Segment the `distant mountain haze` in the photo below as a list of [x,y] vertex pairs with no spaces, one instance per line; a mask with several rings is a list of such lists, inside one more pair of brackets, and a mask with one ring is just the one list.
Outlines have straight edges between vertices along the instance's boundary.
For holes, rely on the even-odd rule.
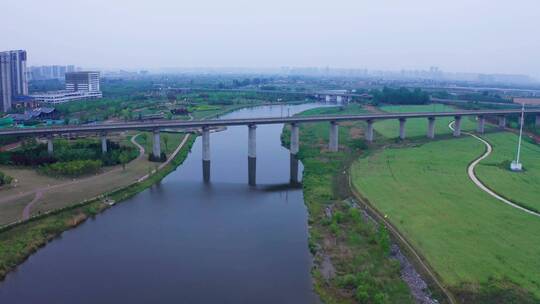
[[460,0],[444,1],[422,0],[336,0],[332,1],[312,0],[274,0],[270,1],[242,0],[215,1],[205,0],[134,0],[94,1],[52,0],[44,1],[19,0],[3,3],[0,23],[6,30],[0,43],[0,50],[23,49],[28,51],[29,65],[70,64],[86,67],[115,68],[212,67],[303,67],[308,66],[394,70],[405,69],[428,69],[431,65],[450,72],[467,72],[525,74],[540,78],[540,40],[537,33],[540,28],[540,2],[536,0]]

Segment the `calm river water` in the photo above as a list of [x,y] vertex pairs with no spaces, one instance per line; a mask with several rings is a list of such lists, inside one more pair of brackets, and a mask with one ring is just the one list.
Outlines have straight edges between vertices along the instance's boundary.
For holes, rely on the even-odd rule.
[[[312,303],[318,301],[312,289],[310,273],[311,259],[307,243],[307,211],[303,201],[302,190],[285,186],[289,181],[290,166],[289,151],[281,146],[280,139],[282,125],[266,125],[257,127],[257,187],[248,187],[247,152],[247,127],[230,127],[225,131],[211,134],[211,183],[203,183],[202,171],[201,138],[197,138],[191,153],[182,165],[157,185],[89,220],[77,228],[66,232],[32,256],[0,284],[0,303],[300,303]],[[266,106],[240,110],[222,117],[231,118],[265,117],[287,115],[322,105],[307,104],[290,106]]]

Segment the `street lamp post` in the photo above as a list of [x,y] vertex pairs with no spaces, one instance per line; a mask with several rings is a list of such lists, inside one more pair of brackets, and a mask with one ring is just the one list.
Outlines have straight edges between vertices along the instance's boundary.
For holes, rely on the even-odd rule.
[[510,168],[513,171],[522,171],[522,165],[520,162],[521,143],[522,139],[522,134],[524,122],[524,111],[525,105],[523,102],[522,107],[522,111],[520,121],[520,129],[518,143],[516,160],[512,161]]

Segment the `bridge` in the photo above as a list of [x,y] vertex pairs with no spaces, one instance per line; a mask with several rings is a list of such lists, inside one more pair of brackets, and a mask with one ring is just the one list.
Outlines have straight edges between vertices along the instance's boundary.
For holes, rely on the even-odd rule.
[[[435,136],[435,119],[441,117],[454,117],[455,123],[453,135],[457,137],[461,135],[461,119],[465,116],[477,116],[477,132],[484,133],[486,116],[497,117],[499,127],[503,129],[506,125],[506,117],[510,115],[521,114],[521,109],[511,109],[507,110],[484,110],[441,112],[423,112],[341,115],[302,116],[236,119],[221,119],[192,121],[170,120],[147,122],[136,122],[114,123],[74,126],[66,126],[19,129],[15,128],[7,129],[0,129],[0,135],[31,136],[46,136],[49,155],[54,153],[53,140],[54,135],[82,133],[100,133],[103,154],[107,152],[107,144],[106,137],[108,132],[114,132],[132,130],[148,130],[153,132],[153,147],[152,154],[158,157],[161,153],[160,138],[160,130],[173,128],[191,130],[195,129],[202,130],[203,177],[206,182],[210,180],[210,129],[216,127],[244,125],[248,127],[248,156],[249,184],[255,185],[256,155],[256,125],[275,124],[290,124],[291,128],[290,150],[291,156],[291,181],[297,181],[297,163],[296,156],[299,150],[299,124],[306,123],[329,122],[329,150],[333,152],[338,151],[339,144],[338,131],[339,123],[345,121],[367,121],[367,127],[365,136],[368,142],[373,142],[374,138],[373,125],[375,121],[382,120],[395,119],[399,121],[399,136],[402,140],[406,138],[405,127],[407,119],[416,118],[426,118],[428,122],[426,136],[432,140]],[[534,115],[536,126],[540,126],[540,109],[530,109],[525,111],[525,115]]]

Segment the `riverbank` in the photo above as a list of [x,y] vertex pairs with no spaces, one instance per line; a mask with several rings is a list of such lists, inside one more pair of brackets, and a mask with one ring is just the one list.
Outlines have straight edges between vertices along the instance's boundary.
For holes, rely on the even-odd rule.
[[[300,151],[298,156],[304,165],[303,183],[304,200],[309,212],[309,222],[310,232],[309,247],[314,257],[314,264],[312,274],[315,289],[324,303],[413,303],[420,298],[423,303],[434,303],[426,284],[391,239],[385,226],[379,224],[363,209],[350,190],[347,171],[353,161],[368,152],[363,137],[364,124],[360,122],[340,124],[340,151],[336,153],[327,151],[328,135],[328,125],[323,123],[300,127]],[[362,107],[352,106],[343,110],[336,107],[306,111],[300,115],[334,114],[343,111],[349,114],[363,112]],[[282,137],[283,145],[288,146],[290,131],[285,128]]]
[[27,221],[18,223],[4,227],[0,231],[0,279],[4,278],[6,274],[14,269],[28,258],[33,253],[61,234],[63,232],[79,225],[86,220],[111,207],[114,203],[118,203],[131,197],[160,181],[182,163],[186,158],[194,142],[196,137],[191,135],[177,155],[173,158],[169,164],[150,176],[146,179],[108,193],[105,193],[97,197],[66,208],[60,209],[31,218]]

